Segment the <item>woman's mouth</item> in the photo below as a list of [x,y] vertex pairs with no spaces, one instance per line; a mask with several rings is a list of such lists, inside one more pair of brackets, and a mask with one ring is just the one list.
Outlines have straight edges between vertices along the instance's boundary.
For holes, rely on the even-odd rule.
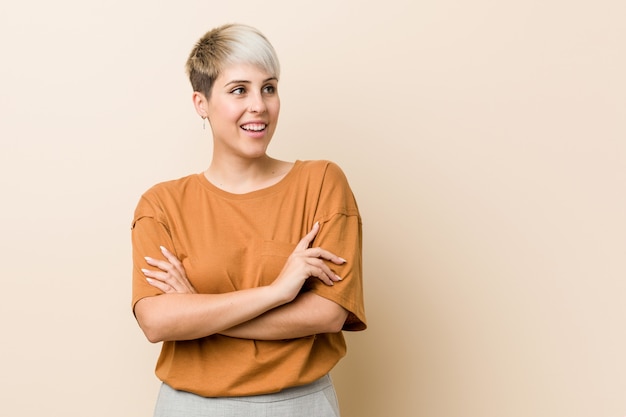
[[250,124],[245,124],[241,126],[242,129],[251,132],[260,132],[266,129],[266,124],[260,123],[248,123]]

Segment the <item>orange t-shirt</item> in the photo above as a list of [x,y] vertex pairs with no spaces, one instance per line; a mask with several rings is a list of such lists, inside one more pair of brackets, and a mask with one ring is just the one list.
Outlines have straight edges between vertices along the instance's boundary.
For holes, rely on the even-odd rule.
[[[199,293],[223,293],[270,284],[278,275],[298,241],[319,221],[321,226],[313,245],[324,248],[348,260],[345,265],[331,267],[344,279],[333,286],[326,286],[317,279],[309,278],[302,291],[312,291],[343,306],[349,313],[343,330],[362,330],[366,328],[362,286],[362,244],[361,221],[356,202],[344,174],[336,164],[326,161],[298,161],[280,182],[267,188],[243,194],[232,194],[215,187],[200,173],[155,185],[144,194],[137,205],[132,226],[133,258],[133,284],[132,307],[140,299],[161,294],[160,290],[148,285],[140,268],[151,268],[145,261],[144,256],[163,259],[159,246],[165,246],[181,260],[189,280]],[[347,352],[343,334],[339,332],[286,340],[268,341],[233,338],[217,334],[194,340],[164,342],[156,368],[156,375],[171,387],[209,397],[254,395],[275,392],[285,388],[309,383],[328,373]]]

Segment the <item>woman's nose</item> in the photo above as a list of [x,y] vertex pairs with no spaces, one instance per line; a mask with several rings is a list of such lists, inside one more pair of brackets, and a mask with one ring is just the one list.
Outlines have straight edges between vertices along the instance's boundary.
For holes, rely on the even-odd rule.
[[265,101],[264,100],[261,94],[255,94],[250,96],[249,111],[252,113],[261,113],[265,111],[266,107]]

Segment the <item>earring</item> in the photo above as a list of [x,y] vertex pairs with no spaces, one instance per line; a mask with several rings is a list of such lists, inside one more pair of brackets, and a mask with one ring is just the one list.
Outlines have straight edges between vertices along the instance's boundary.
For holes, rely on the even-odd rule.
[[203,124],[203,130],[205,130],[205,123],[206,119],[203,117],[202,116]]

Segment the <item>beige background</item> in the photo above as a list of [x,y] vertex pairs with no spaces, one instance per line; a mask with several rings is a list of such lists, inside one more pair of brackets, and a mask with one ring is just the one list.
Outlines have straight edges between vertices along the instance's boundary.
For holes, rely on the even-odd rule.
[[460,1],[251,1],[229,2],[80,1],[76,0],[12,2],[0,5],[1,259],[0,410],[6,416],[150,416],[158,386],[152,371],[159,347],[146,342],[130,314],[130,219],[139,194],[156,182],[203,170],[210,159],[210,137],[193,111],[183,65],[193,42],[209,28],[231,21],[253,24],[269,35],[283,63],[281,123],[270,151],[284,159],[333,159],[345,169],[362,209],[365,231],[366,298],[370,329],[349,336],[350,352],[334,373],[344,417],[566,417],[626,416],[626,195],[626,33],[624,1]]

